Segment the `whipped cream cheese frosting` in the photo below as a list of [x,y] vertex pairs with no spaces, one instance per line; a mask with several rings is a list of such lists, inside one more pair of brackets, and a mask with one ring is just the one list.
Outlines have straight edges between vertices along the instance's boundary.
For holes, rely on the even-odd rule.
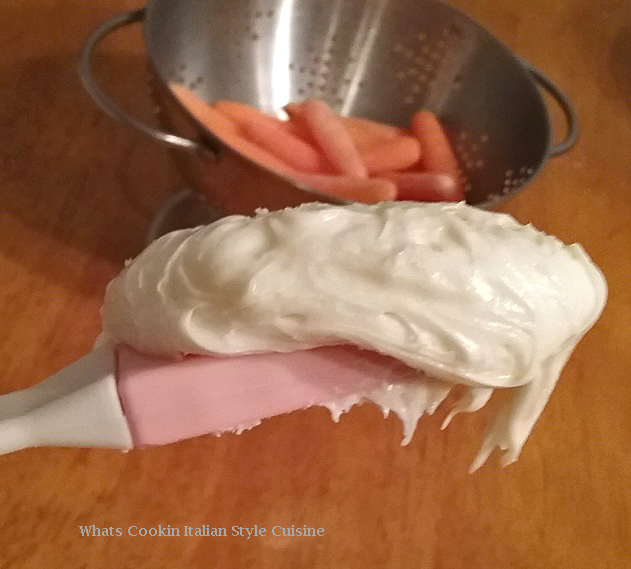
[[[230,355],[275,351],[285,352],[322,346],[349,343],[394,357],[420,372],[419,377],[431,377],[432,386],[389,386],[379,393],[359,394],[357,400],[369,399],[388,409],[402,406],[401,401],[426,401],[406,421],[416,424],[412,416],[435,410],[454,383],[470,387],[453,412],[470,411],[483,407],[495,388],[515,388],[512,405],[502,410],[489,431],[475,465],[481,464],[495,446],[505,450],[504,463],[515,460],[576,344],[599,317],[607,298],[606,280],[579,245],[568,245],[506,215],[481,210],[461,204],[394,203],[340,206],[310,204],[274,212],[260,211],[253,217],[229,216],[207,226],[177,231],[160,238],[137,257],[108,286],[102,311],[104,333],[110,341],[125,343],[144,353],[177,357],[187,354]],[[352,403],[332,404],[335,409],[347,409]]]

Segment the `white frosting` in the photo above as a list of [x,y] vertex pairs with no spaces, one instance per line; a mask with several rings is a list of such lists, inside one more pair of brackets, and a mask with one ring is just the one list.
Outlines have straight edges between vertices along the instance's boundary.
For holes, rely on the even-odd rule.
[[485,404],[493,388],[518,387],[512,408],[505,410],[487,436],[480,458],[482,462],[495,445],[508,450],[505,461],[515,460],[574,346],[599,317],[606,300],[606,280],[579,245],[566,246],[557,239],[517,222],[507,215],[484,211],[461,204],[426,204],[399,202],[370,205],[333,206],[315,203],[276,212],[259,212],[255,217],[231,216],[207,226],[168,234],[147,248],[108,287],[103,308],[104,333],[113,341],[125,343],[147,353],[172,356],[187,354],[238,354],[272,351],[291,351],[330,344],[351,343],[392,356],[442,382],[437,393],[425,384],[390,389],[367,397],[404,418],[407,439],[420,415],[436,407],[454,382],[472,387],[469,397],[458,404],[455,412],[475,410]]

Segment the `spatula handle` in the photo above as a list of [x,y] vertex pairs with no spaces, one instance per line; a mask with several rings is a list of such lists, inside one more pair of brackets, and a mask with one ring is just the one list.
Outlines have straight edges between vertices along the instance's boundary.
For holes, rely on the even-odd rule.
[[104,346],[91,352],[47,379],[32,387],[0,397],[0,455],[31,447],[46,446],[72,446],[128,449],[133,447],[131,435],[118,396],[115,374],[115,356],[110,346]]

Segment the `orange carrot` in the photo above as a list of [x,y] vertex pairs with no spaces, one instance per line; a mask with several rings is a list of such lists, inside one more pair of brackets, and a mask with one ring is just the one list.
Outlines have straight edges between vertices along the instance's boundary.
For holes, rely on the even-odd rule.
[[291,119],[282,122],[282,127],[288,132],[300,138],[304,141],[308,143],[313,145],[314,141],[312,136],[306,125],[302,120],[295,118],[289,118]]
[[432,112],[425,110],[420,110],[413,116],[411,125],[412,131],[419,141],[424,154],[421,159],[421,165],[423,170],[428,172],[448,174],[458,181],[459,175],[458,163],[449,142],[445,132],[437,117]]
[[185,108],[200,122],[209,130],[221,138],[231,134],[236,135],[237,131],[237,125],[221,113],[211,107],[210,104],[200,98],[194,93],[182,85],[171,83],[170,88]]
[[302,117],[303,113],[303,103],[289,103],[283,107],[283,108],[289,117],[289,119],[296,119]]
[[292,174],[293,170],[287,163],[263,149],[240,136],[238,125],[225,114],[220,112],[182,85],[171,84],[170,87],[179,100],[191,113],[200,122],[210,131],[231,147],[252,160],[270,169],[288,174]]
[[262,112],[248,105],[232,101],[220,101],[213,104],[214,108],[233,120],[240,128],[244,136],[295,168],[307,172],[327,172],[331,170],[327,160],[310,143],[309,137],[305,135],[305,128],[291,128],[299,126],[295,122],[290,128],[287,121],[283,121]]
[[235,135],[224,140],[233,148],[251,160],[269,169],[283,173],[289,176],[293,176],[295,172],[292,167],[275,155],[268,152],[264,149],[238,135]]
[[267,122],[269,124],[273,124],[277,125],[282,124],[281,120],[265,113],[253,107],[243,103],[234,101],[218,101],[213,104],[213,108],[225,115],[236,123],[240,127],[246,123],[254,120]]
[[368,174],[353,140],[340,117],[323,101],[315,99],[311,99],[300,105],[288,105],[286,109],[292,118],[303,120],[314,141],[337,172],[343,175],[358,178],[366,178]]
[[277,124],[254,117],[242,120],[241,127],[244,136],[297,170],[308,172],[323,172],[327,170],[328,164],[322,155],[312,146],[299,137],[286,129],[283,124]]
[[380,143],[359,149],[361,157],[369,173],[373,174],[381,172],[401,170],[408,168],[417,163],[421,156],[421,148],[419,142],[414,137],[408,136],[398,136]]
[[391,201],[396,199],[397,191],[395,184],[390,181],[375,178],[373,179],[360,179],[343,176],[331,176],[296,173],[292,177],[301,183],[319,192],[350,200],[367,203],[374,203],[382,201]]
[[398,200],[405,200],[427,202],[433,202],[446,201],[455,202],[464,200],[464,194],[454,178],[445,174],[408,172],[404,173],[396,173],[382,174],[382,177],[393,182],[398,187]]
[[345,125],[358,148],[366,147],[376,145],[396,138],[405,134],[404,130],[387,124],[381,123],[366,119],[353,117],[340,117]]
[[[355,117],[342,116],[340,118],[349,132],[357,147],[369,146],[383,142],[405,134],[405,130],[391,125],[374,121],[367,119]],[[304,113],[303,103],[290,103],[283,107],[290,119],[287,123],[300,123]]]

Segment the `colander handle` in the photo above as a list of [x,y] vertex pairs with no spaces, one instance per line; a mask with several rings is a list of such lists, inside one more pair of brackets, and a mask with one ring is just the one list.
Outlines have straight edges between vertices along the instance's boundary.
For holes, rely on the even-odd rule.
[[524,65],[538,84],[546,90],[555,100],[561,108],[565,116],[567,123],[567,130],[565,138],[559,142],[551,145],[548,150],[548,155],[552,157],[562,154],[568,151],[577,141],[579,132],[577,115],[572,104],[568,98],[563,92],[550,78],[527,62],[522,60]]
[[92,53],[97,44],[104,38],[119,28],[135,23],[143,21],[145,16],[144,8],[119,14],[106,21],[94,30],[87,39],[82,50],[79,68],[79,73],[84,87],[99,107],[109,115],[125,124],[134,128],[158,141],[180,149],[192,151],[202,150],[202,146],[198,142],[166,132],[150,126],[130,115],[110,99],[97,83],[93,75],[91,63]]

